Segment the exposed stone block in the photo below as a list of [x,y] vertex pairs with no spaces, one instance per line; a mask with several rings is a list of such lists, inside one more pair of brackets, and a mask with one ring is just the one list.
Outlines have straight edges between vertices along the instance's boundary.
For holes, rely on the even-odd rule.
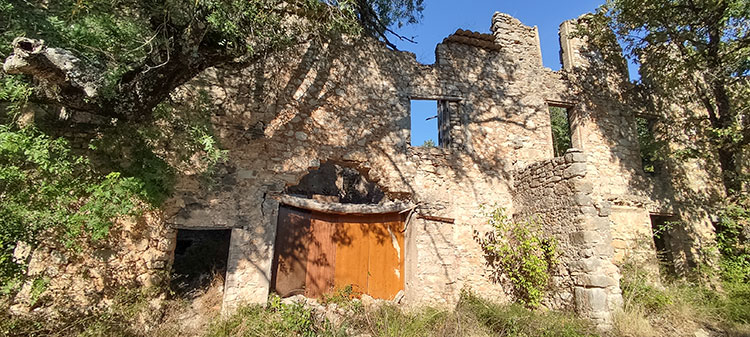
[[585,163],[576,163],[569,165],[564,171],[563,178],[567,179],[575,177],[580,177],[585,176],[587,171],[587,167]]
[[[575,298],[576,308],[579,313],[584,313],[587,315],[595,315],[595,313],[608,312],[607,299],[607,293],[605,289],[599,288],[593,288],[575,287]],[[607,316],[600,316],[601,319]]]

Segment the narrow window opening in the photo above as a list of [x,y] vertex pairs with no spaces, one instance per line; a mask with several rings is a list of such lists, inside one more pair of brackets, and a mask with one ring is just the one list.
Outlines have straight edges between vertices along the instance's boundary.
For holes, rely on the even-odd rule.
[[642,167],[645,173],[649,175],[655,175],[659,173],[661,165],[659,154],[660,143],[656,140],[654,132],[654,126],[656,122],[656,118],[639,116],[640,117],[636,117],[636,123]]
[[552,136],[554,155],[555,157],[559,157],[565,154],[566,151],[572,147],[572,142],[570,122],[569,109],[565,107],[557,106],[550,106],[549,109],[551,125]]
[[220,289],[226,276],[227,264],[230,242],[231,230],[193,230],[182,229],[178,230],[172,270],[171,288],[179,295],[188,296],[197,295],[201,290],[216,287]]
[[654,242],[656,250],[656,255],[661,269],[664,275],[676,275],[674,255],[672,249],[672,241],[673,241],[671,233],[676,220],[674,216],[652,215],[650,216]]
[[411,100],[411,141],[410,145],[414,147],[431,147],[440,146],[439,137],[439,112],[438,108],[441,102],[434,100]]

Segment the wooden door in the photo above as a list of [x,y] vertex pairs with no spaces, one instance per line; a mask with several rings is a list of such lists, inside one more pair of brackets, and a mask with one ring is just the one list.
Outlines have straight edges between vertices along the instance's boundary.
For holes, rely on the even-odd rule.
[[279,207],[279,214],[275,244],[271,283],[278,294],[282,297],[286,297],[305,293],[309,250],[311,222],[311,212],[289,207]]
[[335,215],[316,212],[308,213],[284,206],[280,207],[272,281],[275,290],[282,297],[302,293],[308,297],[319,297],[336,289],[351,286],[356,293],[368,294],[374,298],[393,299],[403,287],[404,257],[403,216],[396,213],[383,215]]

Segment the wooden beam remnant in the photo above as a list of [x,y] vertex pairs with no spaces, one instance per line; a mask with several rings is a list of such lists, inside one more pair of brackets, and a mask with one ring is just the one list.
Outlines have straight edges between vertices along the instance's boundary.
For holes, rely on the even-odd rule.
[[379,214],[398,213],[402,211],[407,210],[414,206],[410,203],[398,201],[388,202],[381,204],[346,204],[330,202],[323,202],[305,198],[293,196],[285,194],[271,196],[280,203],[286,205],[302,209],[305,209],[330,214],[338,214],[343,215],[347,214],[354,215]]

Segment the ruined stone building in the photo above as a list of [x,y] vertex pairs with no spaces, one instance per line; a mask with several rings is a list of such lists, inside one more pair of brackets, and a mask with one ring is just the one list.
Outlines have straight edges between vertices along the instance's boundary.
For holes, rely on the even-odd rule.
[[[223,306],[228,311],[243,303],[265,302],[270,292],[316,295],[351,282],[375,297],[399,300],[407,305],[452,305],[462,289],[473,289],[482,296],[501,302],[510,300],[507,286],[492,281],[476,235],[491,230],[480,210],[482,205],[502,207],[515,219],[537,218],[558,243],[559,256],[546,306],[572,310],[605,326],[622,301],[619,266],[626,261],[636,261],[646,268],[657,256],[651,226],[671,220],[683,224],[657,243],[670,253],[676,270],[696,262],[700,242],[711,239],[712,226],[708,210],[697,207],[694,197],[717,195],[719,189],[708,163],[692,162],[651,175],[643,171],[634,118],[649,113],[631,103],[627,95],[630,85],[623,60],[606,58],[574,32],[576,21],[562,23],[560,32],[562,71],[543,67],[538,32],[506,14],[496,13],[492,18],[490,35],[460,30],[437,45],[435,65],[419,64],[412,53],[389,50],[384,44],[366,38],[310,43],[237,72],[210,68],[180,91],[186,98],[204,89],[216,106],[212,124],[229,156],[211,187],[194,177],[181,178],[174,196],[159,214],[152,214],[116,233],[117,244],[100,257],[98,263],[86,266],[91,281],[82,286],[69,279],[64,287],[104,289],[116,279],[147,285],[155,283],[201,231],[226,231],[211,237],[225,241],[227,254]],[[439,143],[434,147],[410,146],[410,101],[437,100]],[[572,148],[555,158],[550,123],[550,107],[564,108],[568,115]],[[676,190],[677,172],[685,186]]]

